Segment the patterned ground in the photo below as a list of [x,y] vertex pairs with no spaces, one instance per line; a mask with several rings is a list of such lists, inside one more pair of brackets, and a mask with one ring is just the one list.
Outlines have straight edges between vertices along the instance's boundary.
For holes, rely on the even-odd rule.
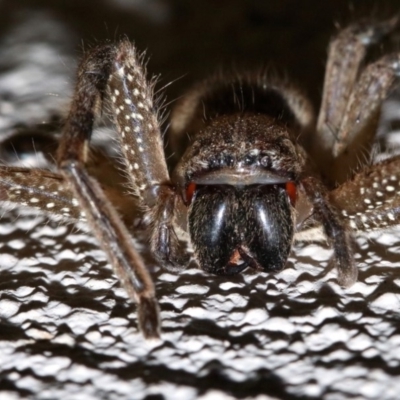
[[163,337],[161,342],[146,343],[137,332],[136,314],[91,237],[51,222],[43,225],[43,219],[28,214],[1,224],[0,277],[0,346],[2,398],[132,399],[137,398],[194,399],[264,398],[264,394],[283,398],[395,398],[400,389],[400,383],[392,378],[400,372],[400,287],[400,234],[381,234],[374,240],[360,240],[357,254],[361,278],[351,289],[343,290],[336,283],[335,272],[329,268],[330,250],[314,245],[296,247],[285,271],[275,276],[266,274],[245,275],[229,280],[209,276],[192,268],[178,275],[158,271],[154,273],[162,311]]

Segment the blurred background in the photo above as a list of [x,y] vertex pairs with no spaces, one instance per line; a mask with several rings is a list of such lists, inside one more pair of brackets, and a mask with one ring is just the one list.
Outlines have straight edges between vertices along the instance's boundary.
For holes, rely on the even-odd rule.
[[[135,43],[140,50],[147,52],[149,74],[161,75],[160,86],[173,82],[166,90],[169,100],[173,101],[193,82],[221,69],[235,66],[252,68],[269,66],[288,76],[303,87],[317,105],[320,97],[327,43],[337,28],[361,17],[380,18],[398,13],[398,1],[340,0],[324,2],[312,0],[252,1],[235,0],[205,1],[163,0],[90,0],[80,1],[22,0],[18,1],[2,0],[0,4],[0,70],[2,74],[0,85],[0,106],[3,111],[0,129],[5,123],[3,117],[18,120],[28,117],[38,120],[61,112],[71,90],[76,63],[85,49],[107,41],[114,41],[126,36]],[[11,114],[6,103],[18,102],[19,110]],[[399,36],[392,36],[392,45],[399,42]],[[28,116],[22,115],[30,106],[31,111]],[[23,70],[25,74],[13,79]]]

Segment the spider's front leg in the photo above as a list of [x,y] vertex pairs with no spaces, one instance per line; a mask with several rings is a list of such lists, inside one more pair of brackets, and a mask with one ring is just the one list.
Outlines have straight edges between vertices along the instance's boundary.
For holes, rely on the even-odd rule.
[[171,265],[183,264],[189,259],[176,236],[175,207],[180,198],[170,183],[163,147],[159,124],[153,102],[153,87],[147,83],[144,72],[135,50],[128,41],[122,41],[119,45],[99,47],[88,54],[80,66],[74,97],[58,153],[58,164],[63,175],[73,193],[86,214],[87,219],[127,292],[138,302],[140,327],[146,337],[157,337],[159,332],[158,311],[153,284],[144,264],[134,247],[131,239],[119,217],[107,200],[98,183],[87,174],[84,167],[86,159],[86,150],[89,143],[97,100],[108,94],[118,130],[118,136],[124,160],[124,168],[129,178],[131,193],[139,198],[140,206],[149,220],[152,228],[151,242],[153,251],[164,264]]
[[166,162],[161,132],[156,109],[153,103],[153,90],[154,82],[148,83],[136,51],[128,41],[124,41],[119,44],[115,60],[114,71],[111,75],[108,83],[112,109],[118,129],[118,137],[132,193],[139,199],[140,205],[151,228],[151,249],[153,253],[166,268],[182,268],[189,260],[189,255],[183,242],[178,235],[182,232],[177,222],[176,216],[184,207],[181,196],[176,187],[171,184]]

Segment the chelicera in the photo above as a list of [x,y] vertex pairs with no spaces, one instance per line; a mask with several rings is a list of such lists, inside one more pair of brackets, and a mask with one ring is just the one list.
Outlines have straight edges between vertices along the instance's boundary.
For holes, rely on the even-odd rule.
[[213,77],[197,85],[180,100],[173,111],[170,126],[170,141],[176,160],[171,173],[167,165],[157,108],[153,98],[153,81],[149,82],[136,49],[126,39],[115,45],[100,46],[87,53],[79,68],[74,96],[57,153],[58,172],[3,166],[0,170],[0,200],[38,208],[74,221],[84,218],[98,240],[126,291],[138,305],[139,325],[146,339],[160,336],[159,312],[153,282],[122,218],[107,197],[108,188],[89,175],[85,167],[93,126],[99,103],[105,103],[113,115],[123,163],[122,169],[129,182],[129,193],[121,195],[136,197],[143,212],[143,224],[148,228],[151,251],[165,268],[180,270],[194,258],[202,269],[218,275],[238,274],[247,268],[276,272],[284,267],[294,240],[311,240],[325,235],[332,247],[340,285],[351,286],[357,278],[357,269],[353,260],[352,239],[357,232],[391,227],[400,221],[400,157],[395,157],[374,165],[359,162],[372,147],[381,104],[391,91],[400,72],[400,53],[388,54],[364,67],[367,48],[397,27],[398,19],[393,19],[380,23],[361,23],[352,25],[340,32],[330,43],[321,108],[317,120],[308,99],[290,82],[269,77],[266,73],[235,73]]

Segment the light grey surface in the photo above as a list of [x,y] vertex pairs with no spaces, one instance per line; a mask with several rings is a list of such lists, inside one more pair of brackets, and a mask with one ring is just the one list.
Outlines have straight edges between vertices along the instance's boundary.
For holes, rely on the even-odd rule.
[[[381,399],[396,399],[400,390],[400,383],[396,377],[400,372],[400,268],[400,231],[359,239],[356,254],[360,270],[359,281],[350,289],[341,289],[336,282],[336,272],[329,267],[330,249],[314,244],[296,246],[285,271],[274,276],[266,274],[245,274],[229,279],[211,276],[192,268],[180,274],[165,273],[149,262],[156,284],[163,322],[163,336],[160,342],[146,343],[137,331],[135,307],[130,304],[93,238],[82,229],[68,227],[21,209],[5,212],[0,224],[0,399],[139,399],[143,398],[190,399],[268,398]],[[81,35],[61,19],[39,10],[34,14],[17,10],[22,17],[4,34],[0,47],[0,133],[8,136],[20,122],[28,126],[50,119],[54,113],[63,115],[71,90],[76,61],[76,44]],[[147,33],[149,43],[164,43],[173,56],[166,60],[162,46],[154,57],[156,66],[186,62],[174,43],[161,36],[152,36],[171,15],[174,7],[167,7],[166,3],[138,1],[134,7],[136,18],[150,18],[152,26]],[[118,1],[118,12],[129,13],[128,2]],[[236,12],[227,8],[226,19]]]
[[43,218],[27,214],[9,222],[3,219],[0,229],[3,243],[1,247],[0,353],[2,385],[11,389],[2,393],[3,398],[23,398],[25,394],[38,399],[119,399],[144,398],[151,394],[161,394],[167,399],[192,399],[218,392],[222,398],[236,397],[259,398],[263,392],[285,398],[310,397],[331,399],[344,398],[396,398],[400,384],[394,377],[399,371],[400,355],[399,311],[400,271],[397,267],[400,256],[400,234],[380,234],[376,240],[360,239],[356,257],[359,261],[360,279],[352,288],[344,290],[337,285],[335,271],[328,268],[331,250],[315,245],[297,246],[284,271],[276,276],[265,274],[245,275],[229,280],[213,277],[192,268],[178,275],[158,271],[154,272],[163,323],[163,336],[160,342],[146,343],[137,331],[136,314],[92,238],[81,231],[75,232],[55,222],[43,224]]

